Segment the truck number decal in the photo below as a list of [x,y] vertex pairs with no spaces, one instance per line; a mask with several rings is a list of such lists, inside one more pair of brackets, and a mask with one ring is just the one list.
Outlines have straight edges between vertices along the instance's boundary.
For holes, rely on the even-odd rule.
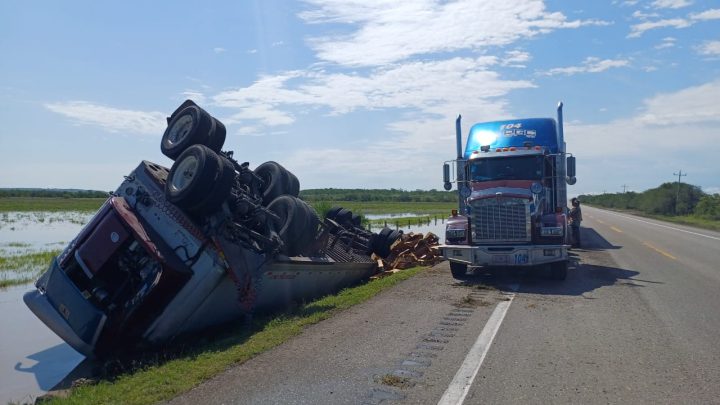
[[527,253],[518,253],[514,254],[514,261],[516,265],[527,264],[529,260],[529,257]]

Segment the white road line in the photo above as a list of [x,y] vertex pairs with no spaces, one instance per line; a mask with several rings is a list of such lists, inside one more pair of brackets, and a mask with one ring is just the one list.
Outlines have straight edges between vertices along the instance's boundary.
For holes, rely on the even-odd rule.
[[716,240],[720,240],[720,238],[695,232],[689,231],[682,229],[660,224],[631,217],[626,215],[619,214],[611,211],[601,210],[609,214],[622,217],[628,219],[656,226],[670,229],[686,233],[704,237]]
[[[505,296],[509,299],[498,303],[475,343],[468,353],[462,364],[448,387],[439,401],[437,405],[461,405],[463,402],[481,366],[499,328],[516,294],[509,294]],[[512,290],[517,291],[518,286],[514,285]]]

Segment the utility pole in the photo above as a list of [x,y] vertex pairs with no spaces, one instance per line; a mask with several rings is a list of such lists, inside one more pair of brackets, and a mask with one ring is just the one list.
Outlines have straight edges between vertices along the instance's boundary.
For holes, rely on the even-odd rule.
[[678,215],[678,211],[679,197],[681,178],[688,175],[687,174],[687,173],[682,174],[682,170],[678,170],[680,171],[678,173],[674,173],[672,174],[678,176],[678,180],[676,192],[676,197],[675,214]]
[[622,185],[623,189],[623,194],[626,193],[627,185],[625,184]]

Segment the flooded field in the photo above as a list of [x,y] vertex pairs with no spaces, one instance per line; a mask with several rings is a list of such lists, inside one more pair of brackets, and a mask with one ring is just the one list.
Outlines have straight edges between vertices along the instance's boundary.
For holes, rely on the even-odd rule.
[[84,212],[43,212],[5,212],[0,215],[0,286],[19,284],[30,282],[46,269],[50,261],[81,229],[89,220],[93,214]]
[[42,271],[47,269],[51,259],[76,235],[92,216],[92,213],[78,212],[5,212],[0,215],[0,287],[0,325],[4,325],[0,337],[0,403],[32,403],[34,398],[50,389],[64,378],[84,357],[72,349],[44,325],[25,305],[22,299],[24,293],[35,288],[32,283]]

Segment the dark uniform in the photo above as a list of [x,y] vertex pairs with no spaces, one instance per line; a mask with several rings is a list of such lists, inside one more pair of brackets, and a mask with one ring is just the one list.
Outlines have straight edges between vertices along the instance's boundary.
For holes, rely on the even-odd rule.
[[571,199],[572,207],[569,213],[569,220],[572,231],[573,240],[572,245],[574,247],[580,247],[580,225],[582,221],[582,214],[579,201],[575,198]]

